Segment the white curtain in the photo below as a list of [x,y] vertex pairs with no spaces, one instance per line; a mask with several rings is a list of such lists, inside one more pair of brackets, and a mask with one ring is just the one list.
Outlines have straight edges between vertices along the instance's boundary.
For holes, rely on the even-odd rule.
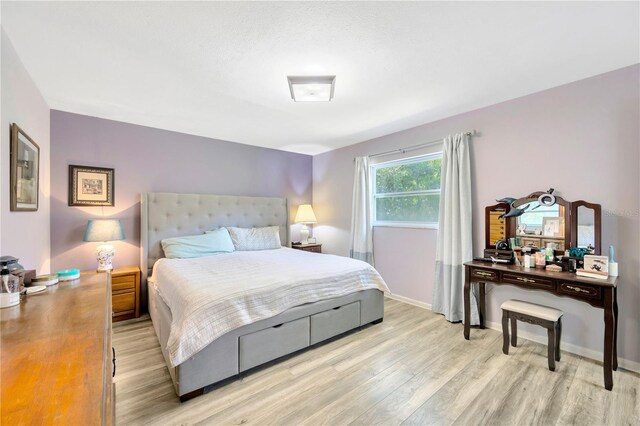
[[[437,242],[435,281],[432,308],[434,312],[442,313],[448,321],[455,322],[464,321],[464,305],[463,301],[464,289],[464,262],[472,260],[472,211],[470,167],[470,159],[467,135],[461,133],[444,139],[443,148],[439,218],[439,228]],[[471,324],[479,324],[477,308],[472,291],[471,308]]]
[[362,260],[372,265],[374,264],[373,249],[373,232],[371,220],[371,196],[369,176],[370,172],[368,157],[357,157],[355,160],[355,170],[353,190],[352,218],[351,229],[350,258]]

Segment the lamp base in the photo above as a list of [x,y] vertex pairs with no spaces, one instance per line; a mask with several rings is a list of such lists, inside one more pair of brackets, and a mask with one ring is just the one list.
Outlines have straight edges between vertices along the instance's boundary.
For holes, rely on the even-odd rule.
[[308,244],[309,230],[308,226],[305,224],[303,224],[300,230],[300,240],[301,244]]
[[98,267],[96,271],[101,272],[109,271],[113,269],[112,262],[115,252],[114,251],[114,247],[107,244],[103,244],[97,247],[97,253]]

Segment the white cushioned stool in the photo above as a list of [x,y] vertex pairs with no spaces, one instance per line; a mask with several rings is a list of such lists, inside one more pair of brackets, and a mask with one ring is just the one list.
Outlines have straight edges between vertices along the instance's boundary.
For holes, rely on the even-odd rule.
[[500,306],[503,311],[502,323],[503,335],[503,353],[508,355],[509,351],[509,335],[508,324],[511,319],[511,346],[517,347],[517,320],[539,325],[547,328],[548,334],[548,366],[550,371],[555,371],[555,361],[560,361],[561,318],[564,312],[553,308],[522,301],[516,300],[507,300]]

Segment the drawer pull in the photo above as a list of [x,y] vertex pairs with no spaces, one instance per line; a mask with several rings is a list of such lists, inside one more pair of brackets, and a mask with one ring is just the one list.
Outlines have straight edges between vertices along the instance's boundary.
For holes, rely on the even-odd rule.
[[494,275],[494,274],[490,272],[480,271],[475,271],[475,274],[478,275],[486,277],[493,277]]
[[112,377],[115,377],[116,373],[116,354],[115,349],[116,348],[112,347],[113,357],[112,359],[113,367]]
[[281,327],[284,323],[280,323],[282,324],[275,325],[271,328],[277,328]]
[[585,293],[589,294],[591,293],[587,290],[583,289],[579,287],[568,285],[567,284],[566,288],[574,291],[580,293]]
[[341,308],[341,306],[333,308],[333,310],[337,310]]
[[523,277],[517,277],[517,280],[527,283],[534,283],[537,282],[533,279],[531,279]]

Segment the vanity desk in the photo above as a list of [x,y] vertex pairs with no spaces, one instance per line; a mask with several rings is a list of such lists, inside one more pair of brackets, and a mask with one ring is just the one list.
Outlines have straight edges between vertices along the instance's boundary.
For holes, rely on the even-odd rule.
[[[562,256],[567,248],[581,248],[599,256],[601,252],[601,206],[581,200],[572,202],[554,196],[552,190],[545,192],[535,192],[521,199],[507,198],[485,209],[486,219],[486,249],[495,249],[497,241],[516,243],[511,247],[516,253],[527,247],[533,250],[544,250],[547,246],[554,249],[555,256]],[[526,290],[546,291],[557,296],[570,298],[587,303],[596,308],[602,309],[605,327],[603,363],[605,388],[610,391],[613,386],[613,370],[617,370],[617,321],[618,317],[617,294],[617,277],[610,276],[605,279],[581,277],[574,272],[551,272],[542,267],[528,268],[511,264],[502,264],[476,260],[465,263],[464,306],[464,338],[470,340],[470,288],[472,283],[479,283],[478,304],[480,328],[484,328],[485,314],[485,283],[500,285],[513,285]],[[573,258],[580,265],[582,259]]]
[[486,315],[485,298],[485,284],[490,283],[500,285],[513,285],[528,290],[537,290],[546,291],[562,297],[567,297],[588,303],[594,307],[603,309],[603,314],[605,326],[604,333],[604,350],[603,363],[605,388],[610,391],[613,386],[613,370],[617,370],[617,318],[618,314],[616,281],[618,277],[610,277],[606,279],[595,279],[582,277],[570,272],[550,272],[543,269],[532,268],[528,269],[520,266],[500,264],[493,264],[480,261],[465,262],[464,309],[465,314],[464,327],[464,337],[469,341],[470,333],[470,289],[471,283],[479,283],[478,308],[480,328],[484,328],[484,323]]

